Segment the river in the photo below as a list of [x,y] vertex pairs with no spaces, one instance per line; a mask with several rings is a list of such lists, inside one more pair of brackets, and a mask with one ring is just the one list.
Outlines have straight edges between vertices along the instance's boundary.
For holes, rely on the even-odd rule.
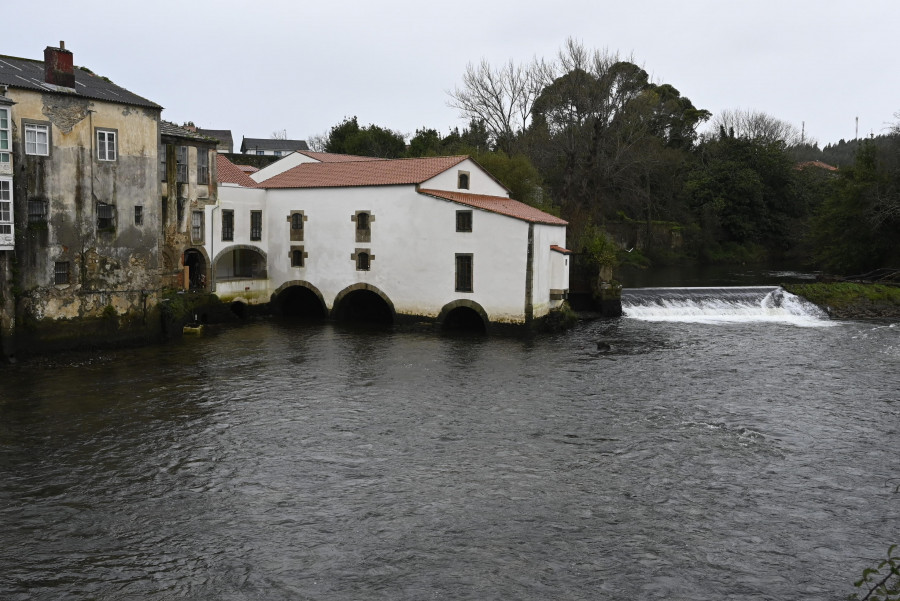
[[[208,336],[155,347],[59,357],[3,367],[0,409],[0,600],[86,600],[617,599],[839,599],[854,591],[852,582],[899,540],[900,324],[832,321],[779,299],[762,305],[708,290],[683,301],[656,302],[661,292],[626,298],[626,318],[582,323],[568,332],[525,339],[455,336],[263,320],[215,330]],[[748,298],[771,293],[763,289],[741,291]]]

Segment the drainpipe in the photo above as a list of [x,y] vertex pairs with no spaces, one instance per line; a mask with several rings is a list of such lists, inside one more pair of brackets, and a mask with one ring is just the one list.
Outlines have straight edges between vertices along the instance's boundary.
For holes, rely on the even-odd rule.
[[210,274],[209,278],[210,288],[210,292],[215,292],[216,286],[215,272],[216,273],[214,261],[215,257],[215,252],[214,248],[215,240],[215,222],[214,218],[216,210],[220,208],[217,200],[217,204],[211,209],[210,225],[211,229],[210,234]]

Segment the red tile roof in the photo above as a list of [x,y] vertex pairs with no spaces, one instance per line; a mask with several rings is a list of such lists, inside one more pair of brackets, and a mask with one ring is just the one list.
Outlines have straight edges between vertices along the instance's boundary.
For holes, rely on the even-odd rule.
[[258,187],[269,188],[293,188],[348,187],[388,185],[419,184],[466,160],[468,156],[455,156],[388,160],[371,160],[366,157],[362,160],[339,162],[304,163],[260,183]]
[[236,165],[237,168],[248,175],[256,172],[260,169],[256,167],[251,165]]
[[480,209],[524,220],[529,222],[554,225],[567,225],[566,221],[518,201],[503,197],[455,192],[429,189],[419,189],[420,193]]
[[375,157],[366,157],[354,155],[341,154],[322,152],[300,150],[295,152],[324,163],[343,162],[368,161],[375,161],[388,160]]
[[571,254],[572,250],[566,249],[557,245],[551,245],[550,249],[564,254]]
[[217,154],[217,179],[219,183],[230,183],[237,184],[244,187],[257,187],[257,184],[245,173],[237,166],[230,162],[224,155]]

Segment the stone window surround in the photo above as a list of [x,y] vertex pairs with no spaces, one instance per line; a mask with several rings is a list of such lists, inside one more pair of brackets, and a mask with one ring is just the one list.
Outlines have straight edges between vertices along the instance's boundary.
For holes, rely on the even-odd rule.
[[[306,265],[306,260],[308,257],[308,253],[304,251],[304,246],[300,245],[291,245],[289,255],[291,267],[298,268],[304,268]],[[295,259],[300,258],[299,262]]]
[[[292,210],[286,218],[290,229],[290,241],[304,241],[304,232],[305,228],[304,224],[308,219],[308,217],[303,210]],[[299,219],[295,221],[295,216],[299,216]],[[300,227],[294,227],[298,225]]]
[[[375,256],[369,248],[356,248],[354,253],[351,254],[351,259],[355,262],[357,271],[370,271],[372,262],[375,260]],[[367,255],[367,266],[361,268],[360,255]]]
[[473,210],[456,210],[456,232],[473,232]]
[[[355,242],[371,242],[371,224],[375,221],[375,217],[370,210],[361,210],[356,212],[351,217],[351,221],[356,224],[355,231]],[[364,219],[360,220],[359,215],[366,215]]]
[[469,190],[471,181],[471,175],[469,171],[463,170],[457,170],[457,188],[462,189]]

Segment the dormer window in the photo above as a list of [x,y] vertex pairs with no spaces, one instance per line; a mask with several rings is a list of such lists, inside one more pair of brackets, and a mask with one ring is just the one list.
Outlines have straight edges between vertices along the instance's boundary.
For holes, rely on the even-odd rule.
[[467,190],[470,188],[470,173],[467,171],[458,171],[458,189],[462,189]]

